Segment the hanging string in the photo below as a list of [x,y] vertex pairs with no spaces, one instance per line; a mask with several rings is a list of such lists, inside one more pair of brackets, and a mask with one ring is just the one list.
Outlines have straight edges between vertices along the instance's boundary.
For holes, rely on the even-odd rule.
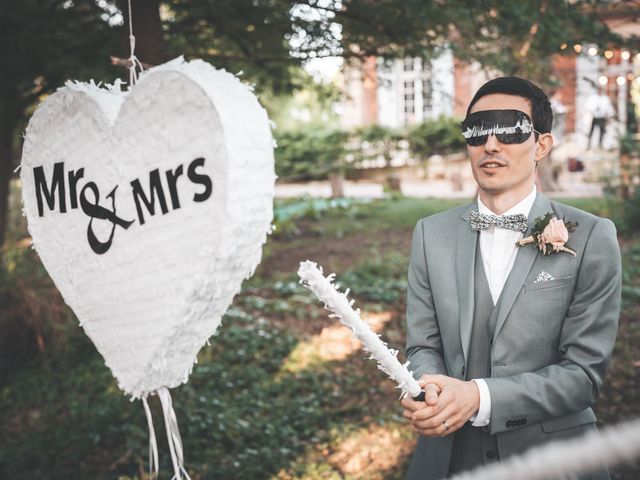
[[128,13],[129,33],[130,51],[130,55],[128,59],[129,77],[129,89],[137,82],[138,78],[138,74],[137,69],[139,68],[141,74],[144,70],[142,64],[134,54],[135,50],[135,36],[133,35],[132,18],[132,13],[131,0],[128,0]]
[[149,476],[150,480],[157,479],[159,471],[157,442],[150,409],[147,400],[147,394],[142,397],[143,405],[147,420],[150,437],[149,440]]
[[170,394],[168,389],[164,387],[157,390],[157,394],[160,399],[162,405],[170,452],[174,470],[174,476],[171,480],[182,480],[184,475],[184,480],[191,480],[191,479],[184,467],[183,447],[178,427],[177,419],[173,408]]

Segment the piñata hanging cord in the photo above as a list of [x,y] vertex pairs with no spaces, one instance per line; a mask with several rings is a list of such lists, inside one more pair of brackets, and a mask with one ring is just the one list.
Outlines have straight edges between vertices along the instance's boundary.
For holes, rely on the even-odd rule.
[[129,77],[129,90],[137,82],[138,78],[138,74],[137,69],[139,69],[141,74],[144,70],[142,64],[134,54],[135,50],[135,36],[133,35],[132,18],[132,13],[131,0],[128,0],[128,13],[129,33],[130,51],[130,55],[128,59]]

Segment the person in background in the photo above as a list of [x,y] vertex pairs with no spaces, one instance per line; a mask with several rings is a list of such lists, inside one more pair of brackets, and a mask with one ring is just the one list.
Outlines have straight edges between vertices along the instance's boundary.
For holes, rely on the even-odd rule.
[[593,132],[597,128],[599,131],[599,138],[598,145],[601,150],[603,146],[603,141],[606,131],[606,126],[608,119],[613,117],[615,113],[613,106],[608,96],[604,92],[601,87],[597,94],[592,95],[588,98],[585,106],[592,119],[590,131],[588,139],[588,148],[591,149]]

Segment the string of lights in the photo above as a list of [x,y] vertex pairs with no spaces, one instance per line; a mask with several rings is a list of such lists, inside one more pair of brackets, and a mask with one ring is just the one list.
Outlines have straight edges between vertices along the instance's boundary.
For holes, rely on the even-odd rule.
[[[615,66],[619,68],[611,75],[603,74],[599,76],[598,83],[602,86],[606,86],[610,81],[614,81],[619,86],[623,86],[628,83],[635,82],[640,86],[640,52],[634,53],[626,49],[620,50],[607,48],[603,49],[593,46],[584,46],[578,43],[571,46],[564,42],[560,47],[561,52],[571,48],[577,55],[587,55],[592,58],[601,55],[607,62],[607,67]],[[629,71],[621,71],[625,69]]]

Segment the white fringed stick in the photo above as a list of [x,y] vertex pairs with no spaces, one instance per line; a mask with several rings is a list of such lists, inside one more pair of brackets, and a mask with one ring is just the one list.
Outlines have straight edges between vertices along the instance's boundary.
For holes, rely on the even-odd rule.
[[359,311],[352,308],[353,300],[349,301],[347,297],[349,290],[344,293],[339,292],[332,282],[335,278],[335,274],[324,276],[321,268],[317,267],[316,263],[308,261],[301,262],[298,272],[302,284],[308,288],[324,303],[326,308],[333,312],[332,317],[336,317],[345,325],[351,329],[355,337],[363,343],[364,347],[378,363],[378,368],[389,375],[403,392],[415,398],[422,394],[421,388],[408,369],[408,362],[403,365],[396,358],[398,351],[388,348],[384,342],[370,328],[360,317]]

